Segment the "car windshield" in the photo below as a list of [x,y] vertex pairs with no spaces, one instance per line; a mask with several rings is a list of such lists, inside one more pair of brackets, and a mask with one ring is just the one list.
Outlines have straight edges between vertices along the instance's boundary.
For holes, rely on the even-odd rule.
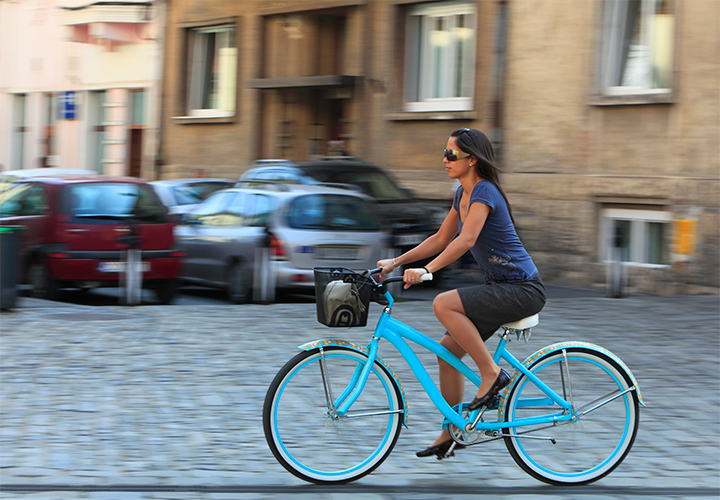
[[302,196],[294,199],[290,204],[287,214],[287,222],[289,227],[296,229],[315,229],[345,231],[378,231],[380,227],[379,221],[372,207],[361,198],[350,196],[321,194]]
[[90,183],[70,185],[67,191],[68,195],[66,205],[67,213],[71,214],[76,218],[104,220],[132,219],[147,222],[168,222],[167,209],[162,205],[151,187],[147,185],[131,183]]
[[390,177],[380,170],[345,170],[340,167],[336,169],[324,168],[320,169],[306,168],[307,174],[321,182],[326,183],[337,183],[354,185],[359,187],[365,193],[381,202],[388,201],[409,200],[410,196],[395,183]]
[[232,183],[212,182],[197,182],[195,183],[175,186],[172,188],[177,204],[182,205],[196,204],[206,198],[211,194],[218,190],[230,187]]

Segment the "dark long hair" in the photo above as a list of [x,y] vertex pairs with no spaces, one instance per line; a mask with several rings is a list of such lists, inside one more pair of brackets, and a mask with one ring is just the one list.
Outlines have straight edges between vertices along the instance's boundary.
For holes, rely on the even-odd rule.
[[480,177],[493,183],[498,189],[505,200],[511,220],[515,223],[510,204],[507,197],[502,188],[499,181],[499,176],[502,170],[495,162],[494,157],[494,151],[491,142],[484,133],[476,129],[462,128],[453,131],[450,137],[454,137],[457,145],[463,152],[470,154],[476,158],[475,166],[477,173]]

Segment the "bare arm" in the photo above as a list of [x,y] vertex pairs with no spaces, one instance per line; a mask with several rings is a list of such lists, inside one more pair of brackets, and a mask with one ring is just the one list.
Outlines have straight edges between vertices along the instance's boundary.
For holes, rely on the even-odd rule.
[[[391,272],[394,267],[440,253],[426,267],[427,271],[433,273],[454,262],[467,252],[475,243],[490,213],[490,206],[475,201],[471,206],[461,234],[456,237],[458,227],[457,214],[454,208],[450,210],[438,232],[428,238],[416,247],[395,259],[388,259],[378,262],[378,266],[384,268],[383,275]],[[420,277],[426,273],[424,268],[418,269],[406,269],[404,274],[405,288],[420,281]]]
[[390,273],[396,267],[438,254],[448,246],[457,232],[458,227],[457,220],[457,212],[452,207],[437,232],[427,238],[417,246],[405,253],[393,259],[386,259],[378,262],[378,267],[383,267],[383,274]]
[[461,232],[441,253],[426,266],[427,270],[432,273],[441,269],[454,262],[465,254],[469,249],[473,247],[490,213],[490,206],[480,202],[475,202],[471,206]]

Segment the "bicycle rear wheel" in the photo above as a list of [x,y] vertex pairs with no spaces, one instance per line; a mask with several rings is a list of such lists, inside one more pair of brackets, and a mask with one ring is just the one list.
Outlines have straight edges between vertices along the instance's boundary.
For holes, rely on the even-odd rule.
[[[570,347],[563,350],[552,351],[535,361],[529,369],[558,394],[573,404],[574,415],[590,410],[603,402],[607,403],[570,422],[510,428],[504,430],[506,446],[516,463],[530,475],[544,482],[555,485],[579,485],[591,483],[607,475],[621,463],[631,448],[637,433],[639,421],[639,403],[636,391],[632,390],[622,395],[632,384],[622,367],[614,360],[596,351],[580,347]],[[556,405],[525,375],[521,375],[508,395],[505,417],[506,422],[520,418],[562,413],[562,408]],[[554,438],[556,445],[548,439],[535,438]],[[513,437],[529,432],[525,437]]]
[[378,467],[388,456],[397,441],[403,422],[403,401],[401,392],[395,381],[379,362],[374,363],[367,382],[360,396],[345,416],[339,417],[333,411],[347,395],[353,383],[368,360],[367,355],[348,348],[331,346],[324,348],[324,355],[317,349],[300,353],[286,364],[275,377],[266,396],[263,413],[263,423],[266,439],[273,454],[284,468],[301,479],[318,484],[346,483],[367,475]]

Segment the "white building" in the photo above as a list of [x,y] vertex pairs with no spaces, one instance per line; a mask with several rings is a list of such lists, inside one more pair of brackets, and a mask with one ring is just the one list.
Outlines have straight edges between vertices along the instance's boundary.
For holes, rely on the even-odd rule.
[[162,45],[164,1],[28,0],[0,0],[0,168],[6,170],[52,166],[89,169],[107,174],[152,177],[158,137],[159,96],[162,64]]

